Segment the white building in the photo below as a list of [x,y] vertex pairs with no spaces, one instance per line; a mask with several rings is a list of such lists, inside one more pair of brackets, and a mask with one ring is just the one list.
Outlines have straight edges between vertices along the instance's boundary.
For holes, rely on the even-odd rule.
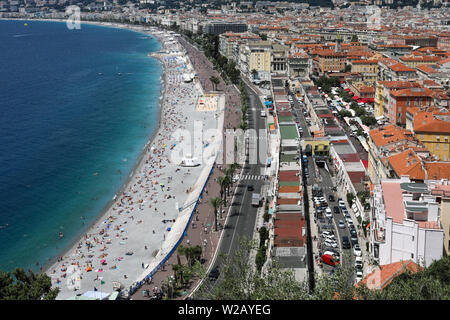
[[370,251],[377,262],[381,265],[389,264],[403,260],[412,260],[420,265],[428,266],[435,260],[439,260],[443,254],[444,233],[439,219],[440,215],[440,208],[426,183],[411,183],[408,176],[397,179],[385,179],[374,187],[372,208],[370,218]]

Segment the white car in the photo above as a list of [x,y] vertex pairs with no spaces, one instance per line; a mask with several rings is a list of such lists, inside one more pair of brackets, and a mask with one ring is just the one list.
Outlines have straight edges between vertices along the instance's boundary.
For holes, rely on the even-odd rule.
[[354,248],[354,255],[358,257],[361,257],[362,256],[362,252],[359,246],[360,245],[355,245]]
[[355,258],[355,265],[357,263],[362,264],[363,261],[362,258],[363,257],[357,256]]
[[326,217],[331,219],[332,218],[332,214],[331,210],[327,207],[325,211],[325,215]]
[[323,231],[321,235],[324,237],[331,235],[333,234],[329,231]]
[[359,270],[356,274],[356,278],[355,281],[356,283],[360,282],[363,278],[363,273],[360,271]]
[[324,243],[325,246],[330,247],[337,248],[338,245],[337,244],[335,241],[330,241],[326,240]]

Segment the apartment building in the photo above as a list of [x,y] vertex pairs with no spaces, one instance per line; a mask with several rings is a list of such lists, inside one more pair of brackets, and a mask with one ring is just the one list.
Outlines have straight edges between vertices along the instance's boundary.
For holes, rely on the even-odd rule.
[[438,109],[430,110],[419,110],[410,108],[408,112],[408,126],[412,126],[412,129],[421,143],[423,143],[438,160],[450,161],[450,111],[446,110],[442,111]]
[[408,89],[394,90],[389,91],[389,99],[387,107],[388,112],[386,116],[390,122],[395,124],[399,123],[405,125],[406,123],[406,117],[407,109],[411,107],[428,107],[432,105],[433,101],[433,91],[427,88],[406,88]]
[[389,156],[403,151],[407,149],[420,147],[420,143],[416,139],[411,131],[402,128],[395,125],[389,125],[375,129],[369,131],[367,142],[369,150],[368,157],[368,175],[373,184],[379,183],[380,180],[384,178],[390,177],[391,173],[389,172],[386,160]]
[[271,65],[272,45],[270,41],[250,41],[247,43],[241,44],[240,48],[239,53],[240,60],[238,65],[243,73],[250,75],[253,71],[271,73]]
[[321,73],[328,72],[338,72],[345,69],[346,62],[346,58],[347,54],[342,52],[337,52],[333,50],[328,49],[326,50],[317,50],[315,53],[317,54],[320,71]]
[[374,111],[375,117],[385,116],[387,117],[388,112],[388,108],[389,94],[391,90],[399,90],[409,88],[420,87],[419,83],[411,81],[377,81],[376,86]]
[[374,60],[355,60],[351,62],[351,72],[354,73],[361,73],[363,77],[363,82],[366,84],[373,84],[377,81],[378,69],[378,60],[372,59]]
[[436,201],[440,204],[440,219],[444,233],[444,250],[446,255],[450,255],[450,183],[448,179],[443,179],[439,181],[430,181],[429,185],[432,196],[436,197]]
[[418,66],[425,65],[434,64],[441,60],[442,60],[442,58],[438,56],[432,55],[428,55],[424,56],[420,55],[412,55],[408,56],[403,56],[399,58],[400,61],[407,66],[413,68],[417,68]]
[[417,78],[416,70],[394,60],[387,58],[378,60],[378,74],[377,81],[402,81],[413,80]]
[[404,260],[411,260],[420,265],[428,266],[435,260],[439,260],[443,255],[444,233],[440,219],[440,207],[435,197],[426,183],[412,183],[407,176],[399,179],[384,179],[378,184],[374,186],[370,218],[370,243],[369,250],[380,266]]

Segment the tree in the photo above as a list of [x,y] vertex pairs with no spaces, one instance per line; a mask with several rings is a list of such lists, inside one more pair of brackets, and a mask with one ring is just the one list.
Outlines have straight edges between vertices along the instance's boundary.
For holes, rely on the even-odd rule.
[[213,86],[213,90],[216,91],[217,91],[217,86],[220,82],[220,79],[216,78],[218,77],[212,76],[210,78],[211,83],[212,81]]
[[[448,300],[450,296],[450,257],[448,256],[434,262],[427,268],[423,268],[414,273],[408,271],[396,277],[382,290],[369,289],[366,285],[360,284],[356,287],[353,281],[354,270],[352,265],[335,267],[333,274],[316,275],[316,282],[314,291],[310,292],[306,281],[298,282],[291,271],[285,269],[275,260],[267,264],[267,270],[261,274],[254,268],[249,258],[250,249],[256,249],[256,244],[242,237],[237,251],[233,257],[220,256],[223,279],[220,283],[212,283],[206,280],[195,295],[195,299],[228,300],[373,300],[432,300],[443,299]],[[350,253],[344,253],[344,259],[350,259]],[[206,279],[207,275],[203,273],[202,278]]]
[[251,72],[252,78],[255,79],[258,74],[258,71],[256,69],[252,69]]
[[30,269],[27,274],[22,268],[16,268],[11,274],[10,272],[6,273],[0,270],[0,300],[55,300],[59,292],[60,288],[52,288],[51,279],[46,273],[38,274],[34,274]]
[[218,209],[222,203],[222,199],[218,197],[215,197],[210,199],[210,203],[213,207],[214,208],[215,226],[215,231],[218,231],[217,221],[217,217]]
[[261,40],[266,41],[268,39],[267,34],[260,34],[260,36]]
[[357,35],[353,35],[351,39],[351,42],[359,42],[358,37]]

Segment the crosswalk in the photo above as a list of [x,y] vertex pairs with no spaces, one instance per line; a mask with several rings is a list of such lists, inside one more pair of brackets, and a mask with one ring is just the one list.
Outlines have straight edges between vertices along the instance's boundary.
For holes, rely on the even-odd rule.
[[247,174],[242,176],[242,180],[264,180],[265,176],[263,175],[251,175]]

